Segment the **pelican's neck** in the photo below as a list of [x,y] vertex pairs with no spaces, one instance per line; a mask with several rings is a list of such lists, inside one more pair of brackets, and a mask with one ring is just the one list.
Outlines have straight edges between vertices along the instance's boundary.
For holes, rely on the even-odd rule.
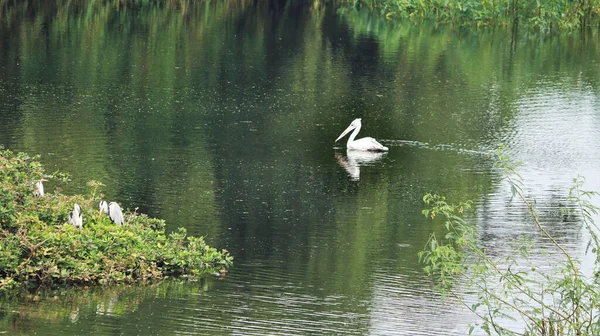
[[359,124],[353,131],[348,139],[347,146],[348,147],[350,147],[350,145],[355,139],[361,128],[361,124]]

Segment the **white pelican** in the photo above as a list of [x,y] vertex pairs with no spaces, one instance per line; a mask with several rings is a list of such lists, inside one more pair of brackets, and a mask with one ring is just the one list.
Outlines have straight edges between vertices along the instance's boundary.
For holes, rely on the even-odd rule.
[[112,222],[117,224],[118,225],[123,225],[124,223],[124,217],[121,209],[119,205],[115,202],[111,202],[108,204],[104,201],[102,200],[99,205],[100,210],[108,215]]
[[75,202],[73,210],[69,215],[68,223],[72,225],[81,230],[82,228],[82,213],[81,206]]
[[356,140],[355,139],[361,128],[361,118],[356,118],[346,129],[335,141],[336,142],[343,137],[352,130],[354,130],[350,136],[347,143],[347,149],[357,150],[376,151],[388,151],[388,147],[383,146],[373,138],[367,137]]
[[47,182],[48,180],[41,178],[40,180],[35,183],[34,188],[34,193],[33,193],[35,197],[44,197],[44,189],[43,182]]

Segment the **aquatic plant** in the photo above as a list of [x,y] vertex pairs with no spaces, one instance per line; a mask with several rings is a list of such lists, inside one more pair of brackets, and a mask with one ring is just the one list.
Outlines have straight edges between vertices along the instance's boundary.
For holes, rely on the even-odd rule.
[[[470,203],[449,204],[443,196],[426,194],[423,201],[430,207],[422,212],[429,218],[442,221],[447,232],[442,239],[432,234],[425,249],[419,253],[420,260],[425,266],[424,271],[436,280],[436,288],[442,293],[455,299],[478,316],[480,320],[479,327],[489,335],[600,335],[600,289],[598,281],[600,273],[600,260],[597,253],[600,246],[599,229],[594,220],[600,209],[589,201],[596,193],[583,190],[583,178],[577,176],[566,200],[568,206],[561,215],[569,215],[587,231],[589,239],[587,252],[596,255],[592,276],[586,276],[579,262],[550,232],[538,213],[535,201],[527,198],[523,189],[524,184],[517,171],[519,165],[512,162],[502,149],[497,154],[496,168],[501,169],[512,190],[513,197],[525,205],[532,223],[535,227],[542,241],[554,248],[552,265],[541,265],[531,262],[534,242],[526,237],[520,237],[513,242],[514,252],[504,259],[494,256],[481,246],[476,234],[478,227],[463,218],[463,210],[470,208]],[[477,325],[472,325],[469,330],[471,334]],[[461,290],[454,290],[457,284],[461,285]]]
[[[122,283],[163,278],[169,276],[199,276],[205,273],[224,273],[232,263],[232,258],[226,250],[219,251],[205,243],[202,237],[187,236],[185,228],[166,234],[164,221],[133,212],[126,212],[126,225],[113,225],[109,218],[99,211],[97,205],[102,195],[98,193],[101,183],[92,181],[88,184],[91,188],[90,195],[67,196],[58,191],[47,193],[42,199],[33,196],[33,182],[46,175],[38,157],[31,157],[23,153],[16,154],[8,150],[1,150],[0,157],[0,290],[14,288],[38,286],[84,285]],[[68,217],[74,203],[80,204],[83,210],[83,226],[81,230],[68,223]],[[65,180],[65,174],[54,173],[52,179]]]

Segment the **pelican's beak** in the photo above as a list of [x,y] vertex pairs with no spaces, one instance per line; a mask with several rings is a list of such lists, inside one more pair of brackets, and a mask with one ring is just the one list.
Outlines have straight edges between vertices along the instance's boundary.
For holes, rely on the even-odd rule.
[[354,125],[350,125],[335,141],[336,142],[340,139],[342,138],[348,133],[356,127]]
[[41,178],[40,181],[44,182],[48,182],[48,180],[43,178]]

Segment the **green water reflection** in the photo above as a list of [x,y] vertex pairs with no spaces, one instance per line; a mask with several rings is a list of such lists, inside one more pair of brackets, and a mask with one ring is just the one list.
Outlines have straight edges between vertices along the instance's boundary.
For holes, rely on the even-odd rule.
[[[506,142],[520,160],[542,160],[549,133],[535,131],[532,148],[516,141],[523,132],[520,116],[529,114],[532,91],[575,101],[588,97],[590,104],[574,108],[590,122],[581,126],[577,141],[586,152],[571,163],[586,173],[600,162],[594,125],[598,123],[599,45],[596,35],[540,36],[525,32],[459,30],[426,23],[415,25],[382,19],[379,15],[322,5],[249,1],[133,3],[94,1],[68,2],[0,1],[0,145],[41,155],[49,170],[60,169],[73,174],[73,182],[60,186],[67,192],[86,192],[85,182],[92,179],[104,181],[107,198],[166,219],[171,227],[186,226],[191,235],[206,235],[209,243],[232,251],[237,263],[227,278],[198,284],[170,283],[152,286],[68,292],[2,301],[0,328],[11,333],[79,334],[84,330],[99,334],[149,332],[154,334],[193,333],[201,329],[215,333],[348,334],[385,333],[412,334],[428,331],[465,330],[466,320],[461,311],[439,305],[418,265],[416,255],[437,225],[421,218],[421,197],[426,192],[444,193],[451,199],[469,199],[489,205],[500,187],[486,152]],[[377,137],[391,152],[360,169],[360,178],[354,181],[341,162],[349,159],[344,148],[334,149],[333,139],[356,117],[363,117],[363,135]],[[554,122],[567,128],[576,126],[560,118],[561,108],[549,106]],[[535,172],[534,176],[551,176],[565,166],[550,166]],[[562,187],[572,176],[563,176],[553,185]],[[548,202],[553,203],[564,194],[557,190]]]

